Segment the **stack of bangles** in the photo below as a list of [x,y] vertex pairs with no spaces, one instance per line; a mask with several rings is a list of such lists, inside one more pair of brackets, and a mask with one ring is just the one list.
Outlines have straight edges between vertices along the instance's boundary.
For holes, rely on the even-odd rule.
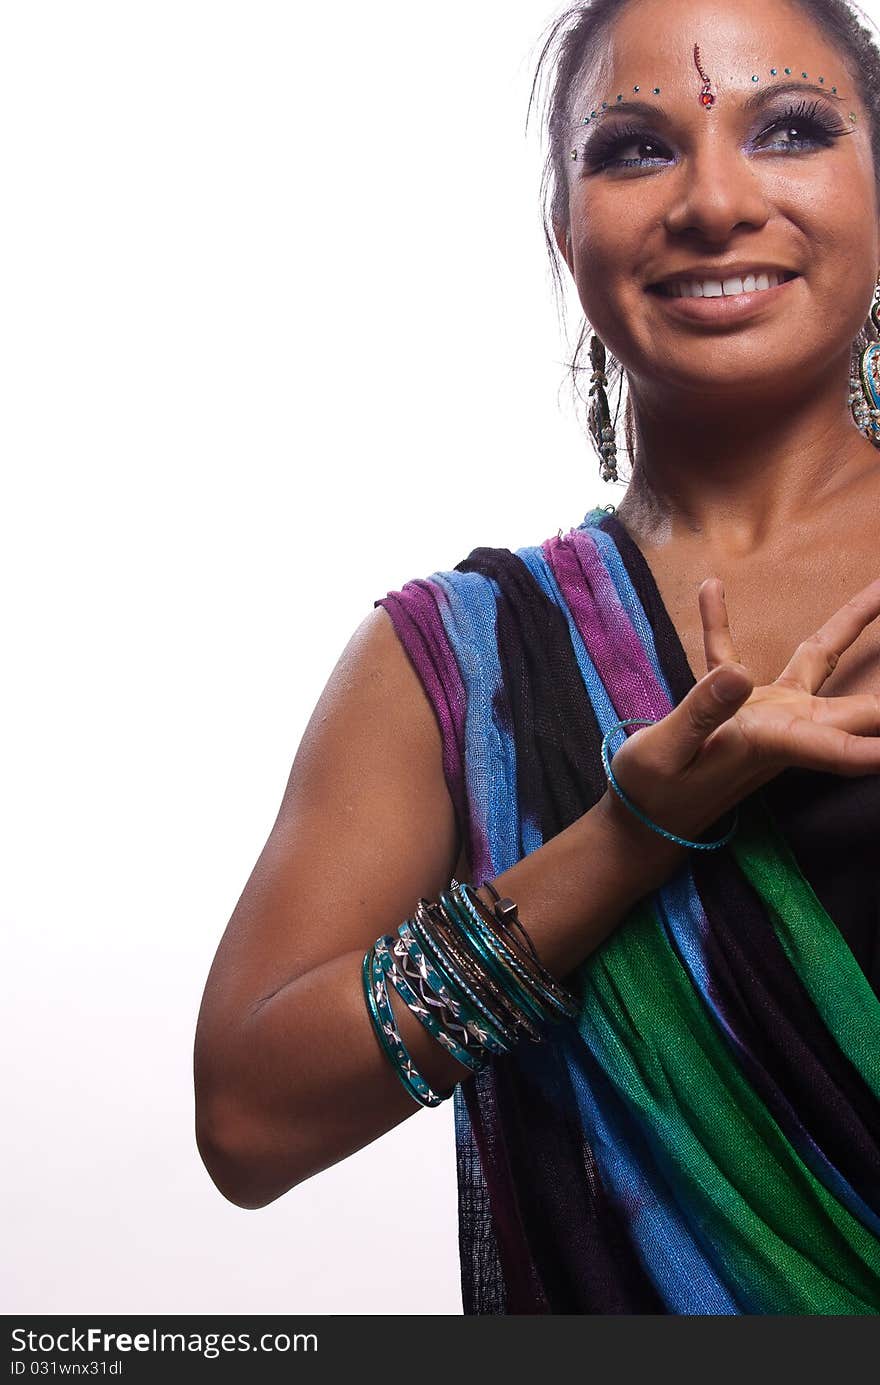
[[[415,915],[400,925],[397,937],[384,935],[372,945],[363,958],[362,977],[368,1012],[381,1045],[407,1092],[420,1105],[437,1106],[455,1091],[436,1094],[415,1067],[396,1026],[388,990],[388,981],[426,1030],[465,1067],[476,1073],[486,1067],[493,1055],[507,1054],[521,1039],[543,1042],[551,1025],[576,1018],[576,1000],[542,967],[532,942],[518,918],[516,904],[509,898],[502,899],[491,881],[482,882],[495,901],[493,910],[483,903],[473,886],[453,880],[436,904],[420,898]],[[609,785],[634,815],[659,834],[679,844],[702,851],[721,848],[729,842],[738,826],[738,810],[729,831],[713,842],[693,841],[670,832],[650,819],[624,794],[611,769],[607,743],[615,732],[629,725],[651,725],[651,718],[632,718],[615,722],[602,737],[601,757]]]
[[472,1073],[482,1070],[495,1055],[508,1053],[522,1038],[538,1043],[546,1039],[549,1026],[574,1017],[577,1011],[575,1000],[542,965],[532,942],[518,918],[516,903],[500,896],[490,881],[483,882],[496,901],[493,912],[480,898],[473,886],[454,879],[436,904],[420,898],[415,915],[400,925],[397,936],[381,936],[364,954],[362,972],[365,1001],[378,1039],[406,1091],[420,1105],[434,1107],[450,1097],[455,1089],[437,1094],[415,1067],[396,1026],[388,989],[388,982],[432,1037]]

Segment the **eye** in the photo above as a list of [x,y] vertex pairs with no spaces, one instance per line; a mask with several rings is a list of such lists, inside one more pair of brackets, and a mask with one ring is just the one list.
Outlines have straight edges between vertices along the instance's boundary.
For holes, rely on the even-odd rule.
[[829,113],[825,113],[819,103],[815,101],[810,104],[802,103],[796,108],[791,108],[783,115],[766,127],[756,139],[759,144],[769,135],[779,132],[780,137],[762,146],[785,153],[831,146],[838,137],[852,132]]
[[600,132],[589,141],[584,150],[584,157],[591,172],[598,172],[608,168],[622,168],[659,164],[671,157],[669,149],[652,132],[643,128],[630,127]]

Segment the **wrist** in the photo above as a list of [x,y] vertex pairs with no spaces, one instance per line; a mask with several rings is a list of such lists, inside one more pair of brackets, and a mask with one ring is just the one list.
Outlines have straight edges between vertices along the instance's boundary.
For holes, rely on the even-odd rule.
[[634,887],[644,883],[644,887],[635,895],[636,899],[669,877],[687,860],[691,849],[670,840],[646,824],[632,812],[609,785],[602,797],[595,806],[598,820],[602,823],[610,850],[618,856],[623,870],[632,878]]

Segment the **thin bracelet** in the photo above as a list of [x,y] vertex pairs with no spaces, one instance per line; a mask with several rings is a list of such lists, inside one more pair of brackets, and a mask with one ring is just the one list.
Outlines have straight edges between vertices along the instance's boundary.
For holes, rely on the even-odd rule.
[[[540,993],[548,998],[550,1004],[567,1013],[577,1010],[576,1001],[569,991],[544,967],[530,937],[518,917],[518,907],[513,900],[501,897],[491,884],[487,885],[496,900],[495,909],[490,909],[479,895],[473,884],[456,882],[455,893],[465,904],[479,916],[500,947],[506,951]],[[527,952],[510,928],[508,920],[519,929],[529,946]],[[504,938],[496,927],[497,923],[503,931]]]
[[511,1048],[521,1037],[540,1038],[538,1031],[520,1008],[497,982],[485,964],[467,945],[466,938],[439,902],[420,899],[413,924],[431,952],[438,958],[439,970],[465,989],[474,1002]]
[[498,948],[505,962],[539,995],[544,1007],[543,1019],[552,1018],[546,1014],[546,1008],[571,1020],[577,1013],[577,1005],[574,997],[564,990],[536,959],[527,966],[516,955],[515,951],[492,927],[482,912],[486,907],[472,886],[466,883],[458,885],[452,893],[468,911],[476,924],[492,940],[491,945]]
[[467,941],[479,954],[507,992],[522,1007],[536,1025],[543,1025],[546,1018],[544,1010],[525,986],[522,980],[480,929],[474,927],[469,913],[463,904],[454,895],[443,893],[440,897],[440,903],[459,924]]
[[519,1003],[504,974],[499,976],[469,932],[467,923],[463,926],[451,909],[445,908],[441,900],[435,903],[425,902],[425,932],[430,941],[442,945],[442,956],[457,965],[459,974],[469,977],[474,990],[484,998],[489,1014],[495,1018],[496,1025],[504,1024],[506,1033],[512,1033],[514,1044],[524,1036],[535,1042],[542,1042],[545,1036],[539,1024],[525,1007]]
[[[522,935],[528,948],[535,960],[539,960],[537,951],[531,938],[515,912],[510,920]],[[490,892],[497,904],[502,902],[502,897],[491,880],[484,880],[481,886]],[[507,934],[512,937],[512,933],[507,918],[501,918],[500,921]],[[451,885],[452,889],[459,883],[453,878]]]
[[730,841],[738,826],[738,809],[734,807],[734,822],[728,832],[720,839],[709,843],[691,841],[669,832],[655,823],[639,810],[623,791],[617,782],[611,770],[607,749],[607,743],[610,736],[617,729],[631,724],[649,725],[656,724],[656,719],[632,718],[617,722],[606,732],[601,745],[601,755],[606,775],[615,792],[635,816],[657,833],[681,845],[694,849],[711,850],[724,846]]

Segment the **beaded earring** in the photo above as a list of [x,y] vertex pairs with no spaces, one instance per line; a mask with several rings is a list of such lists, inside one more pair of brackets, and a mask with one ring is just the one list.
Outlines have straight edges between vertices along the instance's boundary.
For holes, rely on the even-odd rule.
[[603,481],[617,481],[615,432],[612,424],[606,391],[608,381],[605,373],[606,355],[604,344],[597,335],[593,334],[590,344],[590,358],[592,366],[591,383],[589,392],[588,427],[594,443],[600,455],[600,474]]
[[[853,372],[850,378],[849,403],[856,426],[876,447],[880,448],[880,340],[874,340],[853,361]],[[878,275],[870,315],[871,321],[880,339],[880,274]]]

